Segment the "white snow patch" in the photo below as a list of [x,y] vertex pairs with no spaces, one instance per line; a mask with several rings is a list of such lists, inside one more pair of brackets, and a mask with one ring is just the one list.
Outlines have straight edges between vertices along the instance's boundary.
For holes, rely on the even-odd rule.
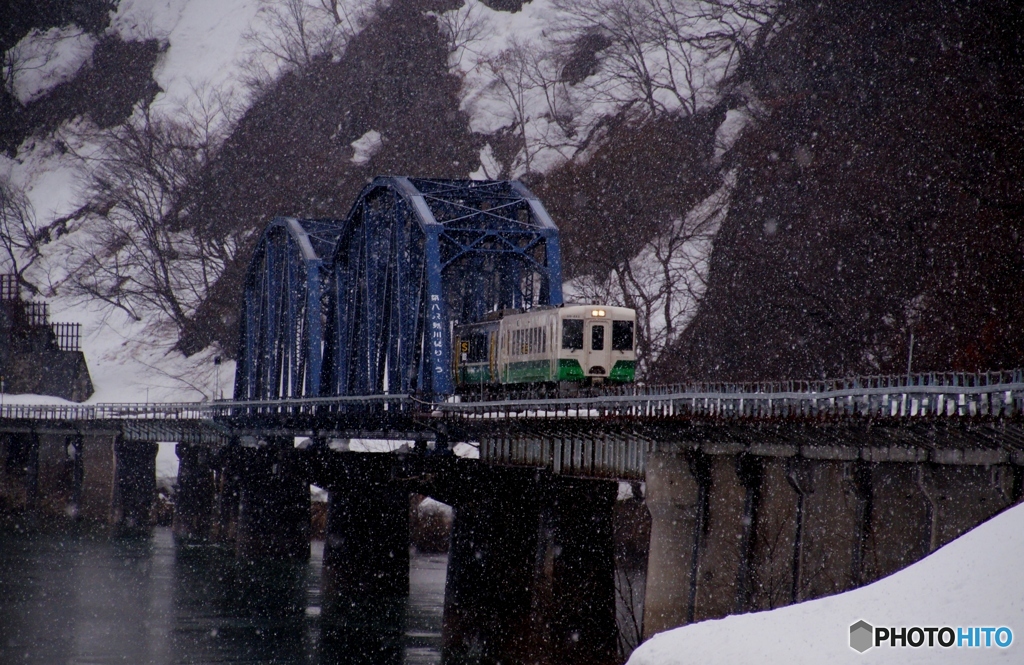
[[172,479],[177,478],[179,462],[176,453],[176,443],[170,442],[162,442],[158,444],[158,451],[156,459],[156,475],[158,479]]
[[479,155],[480,163],[480,167],[469,174],[470,179],[475,180],[486,180],[497,179],[502,171],[502,164],[496,159],[491,145],[488,142],[480,151]]
[[748,112],[742,109],[732,109],[726,112],[725,118],[716,131],[715,140],[715,148],[713,159],[716,163],[721,160],[722,156],[731,149],[751,118]]
[[458,457],[469,459],[479,459],[479,447],[465,442],[460,442],[455,445],[453,449],[453,454]]
[[[559,7],[556,0],[532,0],[516,12],[496,11],[477,0],[465,0],[463,6],[438,15],[439,24],[453,48],[448,67],[463,80],[461,108],[469,114],[471,130],[487,135],[508,128],[527,144],[506,171],[514,178],[528,171],[543,173],[571,157],[597,127],[599,121],[639,102],[657,107],[659,113],[695,112],[718,100],[718,83],[735,61],[735,54],[730,48],[701,48],[693,43],[712,34],[735,34],[748,39],[759,21],[726,10],[719,16],[689,12],[677,2],[668,13],[658,14],[665,28],[634,31],[627,37],[629,21],[650,22],[656,12],[649,3],[608,5],[609,16],[603,17],[599,3],[589,5],[589,15]],[[578,36],[606,31],[613,25],[610,36],[617,45],[606,47],[596,59],[594,72],[574,85],[563,80],[564,52]],[[647,87],[635,73],[635,67],[643,67],[653,87],[652,101],[646,101]]]
[[13,80],[13,93],[22,105],[27,104],[62,83],[73,77],[90,57],[97,42],[95,37],[72,25],[67,27],[44,30],[34,29],[7,53],[7,58],[4,63],[5,68],[12,67],[13,71],[9,74]]
[[[766,665],[817,665],[821,663],[1010,663],[1024,660],[1024,568],[1019,564],[1024,554],[1024,505],[1019,505],[997,516],[910,567],[860,589],[767,612],[733,616],[674,629],[654,636],[633,653],[628,665],[657,665],[759,663]],[[1014,642],[1007,648],[901,648],[875,647],[861,655],[849,647],[849,626],[860,620],[884,627],[937,626],[1006,626],[1014,630]]]
[[259,9],[259,0],[123,0],[112,18],[111,29],[127,40],[157,39],[169,46],[154,69],[154,78],[164,92],[154,100],[153,109],[172,113],[195,96],[198,87],[222,91],[229,95],[243,93],[237,86],[243,78],[241,54],[245,46],[244,37]]
[[383,145],[383,139],[381,133],[376,130],[371,129],[350,144],[354,150],[354,154],[350,161],[357,165],[363,165],[369,162],[372,157],[380,150]]
[[453,515],[453,508],[446,504],[426,496],[416,507],[417,512],[425,514],[437,513],[450,516]]
[[349,450],[356,452],[361,452],[384,453],[397,452],[403,448],[408,449],[412,449],[414,445],[415,441],[397,440],[357,439],[351,439],[349,442]]

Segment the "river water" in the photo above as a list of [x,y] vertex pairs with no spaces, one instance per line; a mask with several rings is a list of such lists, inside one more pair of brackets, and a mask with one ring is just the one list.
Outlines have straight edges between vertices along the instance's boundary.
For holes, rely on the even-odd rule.
[[[240,562],[227,553],[211,547],[177,547],[168,528],[157,528],[149,538],[117,539],[95,532],[26,534],[0,529],[0,663],[90,664],[267,663],[322,665],[349,663],[427,664],[440,662],[440,636],[447,556],[412,554],[409,597],[400,625],[371,625],[356,641],[325,638],[332,633],[322,630],[320,586],[323,543],[314,542],[310,562],[298,564]],[[359,648],[361,643],[379,641],[394,648]]]

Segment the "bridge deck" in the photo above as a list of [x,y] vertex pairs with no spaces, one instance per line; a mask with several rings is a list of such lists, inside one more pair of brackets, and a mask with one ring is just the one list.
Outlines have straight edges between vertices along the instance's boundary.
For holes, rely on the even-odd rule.
[[690,447],[712,454],[745,452],[754,455],[844,460],[926,462],[941,464],[1024,464],[1024,375],[1018,371],[995,374],[916,375],[909,377],[875,377],[827,382],[795,382],[776,384],[630,387],[605,394],[547,399],[509,399],[467,402],[455,397],[437,403],[408,394],[198,403],[63,405],[4,405],[0,410],[0,431],[34,431],[40,433],[110,431],[130,441],[170,441],[219,446],[244,437],[290,436],[478,442],[484,463],[548,467],[557,473],[600,477],[641,478],[647,455],[665,446]]

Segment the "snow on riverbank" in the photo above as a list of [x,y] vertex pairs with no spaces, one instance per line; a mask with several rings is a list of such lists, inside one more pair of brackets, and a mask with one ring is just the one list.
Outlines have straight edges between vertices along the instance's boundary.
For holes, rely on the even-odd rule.
[[[1024,663],[1024,566],[1019,565],[1024,555],[1024,504],[1000,514],[921,561],[889,577],[853,591],[771,611],[730,617],[670,630],[657,635],[637,648],[627,665],[701,665],[755,663],[766,665],[817,665],[821,663]],[[860,655],[849,647],[849,626],[860,620],[882,627],[1005,626],[1013,630],[1013,641],[1008,648],[902,648],[874,647]]]

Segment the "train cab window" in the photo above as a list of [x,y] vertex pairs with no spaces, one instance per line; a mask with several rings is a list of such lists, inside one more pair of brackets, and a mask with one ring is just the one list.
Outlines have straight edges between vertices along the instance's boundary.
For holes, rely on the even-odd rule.
[[584,332],[584,322],[580,319],[565,319],[562,323],[562,349],[578,350],[583,348]]
[[612,326],[612,349],[618,351],[632,351],[634,344],[634,323],[631,321],[613,321]]
[[593,325],[591,329],[592,330],[591,341],[591,350],[600,351],[604,349],[605,345],[605,325]]

